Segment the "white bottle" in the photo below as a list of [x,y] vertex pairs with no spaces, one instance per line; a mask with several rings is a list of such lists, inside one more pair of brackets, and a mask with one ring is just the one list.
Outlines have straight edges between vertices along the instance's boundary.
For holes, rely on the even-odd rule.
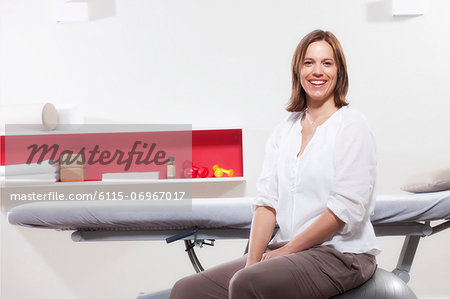
[[169,157],[169,161],[167,167],[167,179],[172,179],[176,178],[176,167],[174,159],[174,157]]

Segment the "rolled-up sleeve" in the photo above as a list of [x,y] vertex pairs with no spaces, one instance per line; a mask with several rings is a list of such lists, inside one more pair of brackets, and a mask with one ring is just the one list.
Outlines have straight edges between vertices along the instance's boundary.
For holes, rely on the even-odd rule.
[[374,189],[376,178],[376,148],[373,136],[365,119],[362,118],[344,125],[336,137],[333,161],[334,160],[335,175],[332,190],[327,201],[327,207],[339,218],[346,223],[339,234],[350,234],[356,230],[370,216],[373,198]]
[[266,143],[265,152],[265,156],[261,175],[257,181],[256,185],[257,191],[257,195],[254,200],[253,205],[253,212],[257,206],[267,206],[276,209],[278,198],[278,180],[277,169],[279,150],[279,142],[282,128],[282,124],[279,124],[275,129],[271,136]]

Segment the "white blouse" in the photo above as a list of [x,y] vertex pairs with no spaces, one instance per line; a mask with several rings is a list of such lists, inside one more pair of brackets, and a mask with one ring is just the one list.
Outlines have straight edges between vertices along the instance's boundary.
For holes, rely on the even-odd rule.
[[299,158],[296,158],[302,143],[302,131],[301,120],[303,112],[291,113],[288,118],[278,125],[266,145],[266,154],[262,173],[257,183],[258,194],[254,202],[254,206],[268,206],[274,208],[279,229],[270,244],[286,243],[305,230],[328,208],[346,224],[335,236],[321,244],[331,246],[342,252],[378,254],[379,250],[370,217],[373,213],[375,204],[374,191],[376,176],[376,146],[366,119],[361,112],[347,106],[335,112],[332,116],[316,129],[315,133]]

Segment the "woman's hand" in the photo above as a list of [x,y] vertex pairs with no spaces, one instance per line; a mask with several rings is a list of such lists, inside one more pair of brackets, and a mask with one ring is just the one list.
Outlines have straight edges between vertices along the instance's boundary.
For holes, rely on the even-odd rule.
[[285,245],[279,248],[263,254],[261,261],[268,260],[274,258],[278,256],[286,255],[295,252],[289,248],[291,247]]

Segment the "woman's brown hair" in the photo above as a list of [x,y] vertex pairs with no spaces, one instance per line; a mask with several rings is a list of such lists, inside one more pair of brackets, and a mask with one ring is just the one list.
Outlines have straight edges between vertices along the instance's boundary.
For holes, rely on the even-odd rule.
[[287,106],[286,110],[290,112],[295,112],[304,111],[307,107],[305,90],[303,88],[300,81],[300,71],[307,48],[311,43],[319,41],[325,41],[332,47],[337,67],[337,80],[334,92],[334,99],[336,107],[340,108],[344,106],[348,105],[345,98],[348,90],[348,78],[346,62],[342,47],[337,38],[331,32],[320,30],[314,30],[303,38],[298,45],[294,54],[292,65],[292,94]]

